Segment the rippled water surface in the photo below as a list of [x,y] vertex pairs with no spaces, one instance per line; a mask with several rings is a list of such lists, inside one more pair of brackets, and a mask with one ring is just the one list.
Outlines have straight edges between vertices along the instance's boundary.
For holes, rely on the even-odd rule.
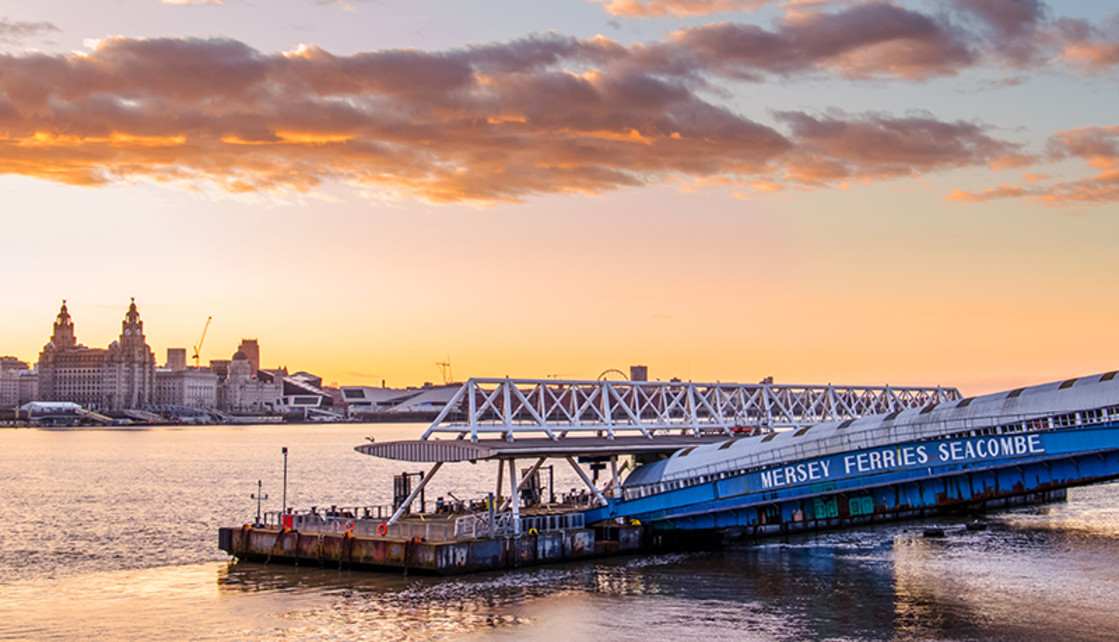
[[[216,528],[251,521],[258,478],[270,496],[266,509],[279,507],[282,445],[290,447],[289,503],[296,506],[388,503],[392,474],[416,468],[362,456],[351,450],[369,434],[381,440],[418,436],[422,426],[270,426],[132,431],[0,431],[0,639],[354,639],[387,640],[468,639],[736,640],[803,639],[1114,639],[1119,622],[1119,485],[1071,490],[1069,503],[987,516],[987,531],[965,531],[965,520],[938,522],[950,532],[946,539],[923,539],[924,523],[910,523],[738,546],[721,552],[638,556],[453,578],[434,578],[232,563],[216,546]],[[432,494],[477,495],[493,489],[494,464],[446,467],[432,483]],[[557,490],[576,486],[573,475],[557,468]]]

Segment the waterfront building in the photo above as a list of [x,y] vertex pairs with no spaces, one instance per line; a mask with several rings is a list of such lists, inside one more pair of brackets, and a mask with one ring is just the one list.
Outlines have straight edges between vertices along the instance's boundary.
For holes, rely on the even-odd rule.
[[122,324],[121,335],[105,349],[90,348],[77,343],[73,323],[64,300],[54,325],[52,336],[40,354],[37,366],[38,374],[38,399],[44,401],[73,402],[93,409],[104,410],[136,409],[152,403],[155,379],[155,359],[143,333],[143,325],[133,298]]
[[283,404],[286,411],[309,409],[316,409],[331,412],[334,406],[334,398],[322,385],[322,378],[307,372],[301,371],[283,378]]
[[166,368],[171,371],[181,371],[186,370],[187,366],[186,352],[186,348],[168,348],[167,353]]
[[433,417],[444,409],[451,399],[461,388],[461,384],[441,385],[434,385],[426,384],[421,389],[414,390],[415,394],[397,404],[388,410],[389,413],[406,413],[424,416],[429,414]]
[[384,387],[358,386],[342,386],[341,390],[347,416],[352,416],[385,411],[417,395],[420,391],[416,389],[396,389]]
[[24,372],[29,372],[29,365],[15,357],[5,356],[0,358],[0,409],[7,409],[20,405],[20,382]]
[[445,406],[448,401],[461,387],[457,384],[437,386],[427,383],[421,388],[394,389],[382,387],[356,386],[343,386],[340,391],[345,410],[346,416],[385,415],[413,415],[419,420],[435,417]]
[[218,377],[208,370],[185,369],[177,370],[165,368],[156,369],[155,403],[198,408],[214,408],[218,406]]
[[217,376],[219,380],[224,380],[228,377],[231,361],[227,359],[222,360],[210,360],[209,365],[209,369]]
[[39,385],[38,387],[39,378],[37,370],[32,369],[19,372],[19,384],[18,403],[20,406],[38,399]]
[[283,383],[272,381],[265,381],[253,376],[253,366],[247,354],[239,349],[228,363],[225,378],[218,383],[218,405],[220,410],[234,414],[251,414],[275,412],[280,408],[283,391]]
[[246,355],[251,365],[251,372],[249,376],[256,377],[260,367],[260,353],[259,344],[257,339],[245,339],[243,338],[238,350]]

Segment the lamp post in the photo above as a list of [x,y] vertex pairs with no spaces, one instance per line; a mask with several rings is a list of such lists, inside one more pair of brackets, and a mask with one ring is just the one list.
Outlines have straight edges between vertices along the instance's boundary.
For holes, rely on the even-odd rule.
[[288,510],[287,505],[287,479],[288,457],[288,449],[285,445],[282,449],[282,452],[284,461],[283,468],[283,481],[282,504],[282,514],[286,515]]

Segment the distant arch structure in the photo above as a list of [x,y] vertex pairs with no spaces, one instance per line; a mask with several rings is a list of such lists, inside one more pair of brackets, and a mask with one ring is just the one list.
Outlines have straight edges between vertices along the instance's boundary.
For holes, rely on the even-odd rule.
[[615,375],[620,378],[621,381],[629,381],[629,377],[623,371],[616,369],[607,369],[600,374],[597,378],[597,381],[601,382],[611,380],[610,375]]

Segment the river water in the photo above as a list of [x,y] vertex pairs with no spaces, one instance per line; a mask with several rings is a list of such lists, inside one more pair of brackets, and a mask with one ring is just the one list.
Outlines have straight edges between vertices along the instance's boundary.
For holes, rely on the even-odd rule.
[[[283,445],[289,448],[289,505],[380,505],[391,501],[391,475],[416,467],[362,456],[351,450],[369,435],[380,441],[419,436],[422,425],[304,425],[135,430],[0,430],[0,639],[327,640],[529,639],[538,640],[1007,639],[1113,640],[1119,632],[1119,484],[1071,490],[1068,502],[987,516],[988,531],[964,531],[965,520],[925,521],[768,541],[717,552],[635,556],[454,578],[413,577],[274,565],[234,564],[217,547],[217,527],[252,521],[257,480],[263,480],[267,510],[280,507]],[[437,495],[477,496],[493,489],[497,470],[491,463],[448,465],[430,485],[429,501]],[[556,466],[557,492],[576,486],[575,475]],[[922,530],[933,523],[950,531],[946,539],[924,539]]]

